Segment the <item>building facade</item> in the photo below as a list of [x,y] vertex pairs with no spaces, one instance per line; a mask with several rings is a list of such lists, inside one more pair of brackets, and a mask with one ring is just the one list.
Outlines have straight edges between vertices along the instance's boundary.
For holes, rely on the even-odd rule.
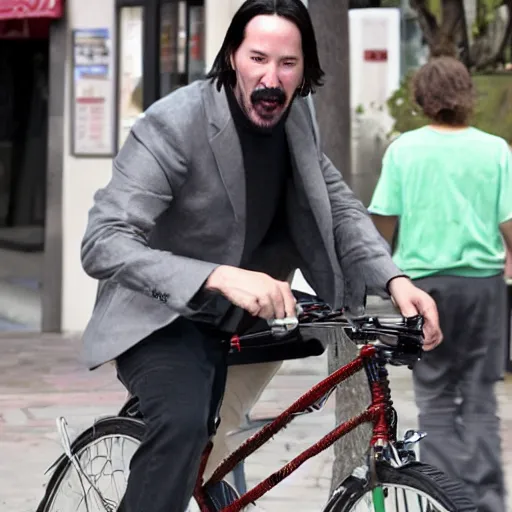
[[43,31],[49,46],[46,208],[42,270],[42,331],[82,331],[91,315],[96,293],[96,283],[83,272],[80,262],[80,246],[95,191],[107,183],[111,174],[112,160],[139,114],[152,103],[176,88],[202,77],[212,62],[233,14],[243,1],[236,0],[7,0],[0,9],[0,18],[11,27],[26,27],[25,33],[18,30],[16,37],[30,39]]

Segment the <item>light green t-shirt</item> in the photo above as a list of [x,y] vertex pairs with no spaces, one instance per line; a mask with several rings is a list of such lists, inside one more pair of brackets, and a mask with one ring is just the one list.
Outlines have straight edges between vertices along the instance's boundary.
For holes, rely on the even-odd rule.
[[370,213],[399,217],[399,228],[397,245],[393,260],[412,280],[436,274],[482,277],[499,274],[504,268],[505,250],[498,224],[512,219],[512,154],[505,140],[471,127],[457,132],[440,132],[428,126],[402,134],[390,145],[384,157],[382,171],[369,208]]

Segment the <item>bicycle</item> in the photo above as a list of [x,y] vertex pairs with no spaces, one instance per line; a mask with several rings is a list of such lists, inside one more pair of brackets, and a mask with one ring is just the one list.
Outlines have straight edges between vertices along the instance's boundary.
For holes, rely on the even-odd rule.
[[[234,359],[246,349],[253,349],[273,343],[320,343],[325,349],[325,335],[328,329],[343,329],[358,346],[359,356],[314,386],[277,417],[263,426],[220,464],[208,481],[204,484],[202,476],[212,444],[205,449],[194,494],[189,509],[204,512],[238,512],[260,498],[298,468],[303,463],[329,447],[337,440],[363,423],[373,423],[373,433],[364,466],[358,468],[338,486],[329,499],[322,512],[388,512],[395,510],[426,512],[476,512],[476,508],[465,494],[462,484],[451,480],[437,469],[417,461],[414,449],[425,433],[408,430],[402,440],[397,438],[397,413],[393,406],[386,364],[412,367],[421,358],[423,338],[423,317],[379,316],[349,317],[340,310],[334,310],[315,297],[301,293],[299,303],[301,312],[296,319],[275,322],[268,330],[229,339]],[[144,424],[135,399],[131,397],[116,416],[100,419],[70,444],[66,431],[64,418],[59,418],[58,423],[65,452],[50,469],[54,470],[37,512],[69,512],[73,510],[90,511],[94,503],[101,512],[114,512],[123,494],[127,479],[126,470],[130,459],[141,440],[144,432]],[[224,479],[234,468],[298,416],[320,410],[340,383],[360,371],[365,371],[371,391],[371,404],[357,416],[336,427],[328,434],[242,496]],[[60,507],[60,498],[66,494],[74,499],[78,508]],[[112,461],[111,455],[119,451],[128,457],[120,462]],[[93,472],[100,469],[99,477]]]

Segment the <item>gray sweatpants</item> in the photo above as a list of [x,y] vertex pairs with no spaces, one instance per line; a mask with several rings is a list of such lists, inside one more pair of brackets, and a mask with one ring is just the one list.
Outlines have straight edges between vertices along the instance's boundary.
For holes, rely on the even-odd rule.
[[465,482],[480,512],[505,512],[505,494],[495,387],[495,383],[503,377],[505,362],[506,302],[506,288],[502,275],[486,278],[472,278],[449,276],[437,276],[418,280],[414,283],[435,298],[439,310],[441,327],[444,334],[444,342],[432,352],[426,353],[413,371],[417,406],[419,410],[419,427],[429,435],[421,442],[420,457],[422,461],[437,467],[450,476]]

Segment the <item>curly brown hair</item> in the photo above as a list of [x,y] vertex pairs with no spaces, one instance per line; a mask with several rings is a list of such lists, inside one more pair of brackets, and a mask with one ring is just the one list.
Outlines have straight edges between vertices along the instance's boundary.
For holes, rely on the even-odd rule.
[[421,108],[426,116],[437,124],[452,126],[467,126],[473,112],[474,102],[474,86],[469,72],[462,62],[450,56],[433,57],[422,67],[416,73],[412,82],[412,89],[414,100]]

